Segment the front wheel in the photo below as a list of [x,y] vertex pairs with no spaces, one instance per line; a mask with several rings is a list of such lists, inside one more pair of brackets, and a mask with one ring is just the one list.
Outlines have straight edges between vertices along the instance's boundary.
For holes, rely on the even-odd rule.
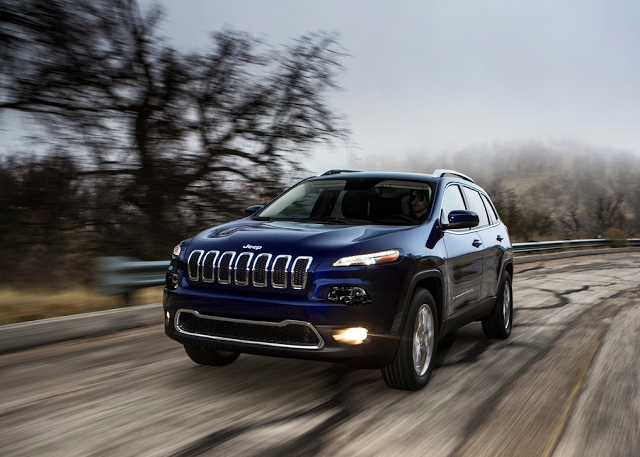
[[512,329],[513,311],[512,281],[509,273],[505,271],[502,276],[501,285],[494,310],[490,316],[482,320],[482,328],[486,338],[505,339],[509,337]]
[[413,296],[397,353],[391,364],[381,369],[382,376],[387,386],[395,389],[415,391],[424,387],[429,381],[433,368],[433,364],[437,347],[437,311],[434,299],[428,290],[418,289]]
[[239,357],[240,353],[235,352],[218,350],[209,348],[187,345],[183,345],[188,356],[196,363],[201,365],[216,366],[221,366],[229,364],[235,361]]

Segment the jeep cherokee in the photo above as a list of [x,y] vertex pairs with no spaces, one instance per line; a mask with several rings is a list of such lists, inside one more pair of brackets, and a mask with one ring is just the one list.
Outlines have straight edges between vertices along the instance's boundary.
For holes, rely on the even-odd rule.
[[224,366],[236,360],[240,353],[331,361],[357,367],[380,367],[385,384],[394,389],[419,390],[430,378],[438,343],[446,333],[477,320],[488,338],[508,338],[512,328],[512,300],[513,252],[507,231],[486,192],[467,176],[451,170],[437,170],[432,174],[354,172],[350,170],[331,170],[321,175],[303,180],[266,205],[248,207],[244,219],[205,230],[175,247],[167,274],[163,300],[166,335],[183,344],[187,354],[196,364]]

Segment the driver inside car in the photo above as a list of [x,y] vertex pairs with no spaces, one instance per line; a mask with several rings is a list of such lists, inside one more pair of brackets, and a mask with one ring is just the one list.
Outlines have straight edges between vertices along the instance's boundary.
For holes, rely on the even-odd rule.
[[410,191],[409,202],[409,209],[410,207],[409,215],[413,218],[419,223],[423,222],[428,218],[427,209],[429,201],[429,193],[427,190],[419,189],[414,189]]

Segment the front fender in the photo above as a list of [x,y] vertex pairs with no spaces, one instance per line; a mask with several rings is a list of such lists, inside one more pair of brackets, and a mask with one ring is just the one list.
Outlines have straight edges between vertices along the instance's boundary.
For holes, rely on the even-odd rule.
[[444,316],[442,311],[444,307],[442,301],[444,296],[443,291],[444,283],[442,271],[436,268],[423,271],[417,273],[410,278],[408,287],[405,287],[406,293],[399,302],[392,327],[392,333],[397,334],[401,334],[407,318],[406,311],[410,305],[413,296],[415,291],[418,287],[422,287],[430,291],[434,298],[438,311],[438,315],[439,324],[441,324]]

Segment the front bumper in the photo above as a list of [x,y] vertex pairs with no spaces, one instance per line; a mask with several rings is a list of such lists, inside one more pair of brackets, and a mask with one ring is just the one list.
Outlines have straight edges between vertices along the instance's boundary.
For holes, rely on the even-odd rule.
[[[398,335],[382,332],[376,320],[375,307],[319,304],[302,297],[289,301],[254,297],[243,299],[236,294],[227,296],[169,291],[165,290],[164,303],[165,315],[165,333],[171,338],[183,344],[236,352],[260,355],[334,362],[360,367],[379,367],[388,365],[393,360],[399,344]],[[369,332],[366,340],[360,344],[352,345],[338,342],[333,337],[333,331],[349,327],[365,327]]]

